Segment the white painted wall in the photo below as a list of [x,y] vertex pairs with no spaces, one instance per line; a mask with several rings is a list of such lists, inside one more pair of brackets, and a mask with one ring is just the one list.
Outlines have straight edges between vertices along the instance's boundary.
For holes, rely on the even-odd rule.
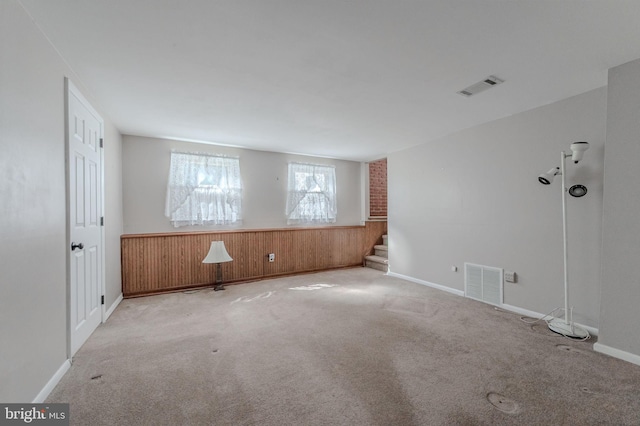
[[239,156],[243,188],[243,229],[278,228],[287,227],[285,212],[288,161],[293,161],[335,165],[336,169],[338,217],[335,225],[357,225],[361,223],[361,163],[356,162],[243,149],[156,138],[150,138],[124,135],[123,141],[124,229],[126,234],[197,231],[234,228],[217,226],[206,227],[194,226],[174,228],[164,214],[170,155],[172,149],[188,152],[203,152]]
[[105,305],[107,310],[113,309],[114,305],[122,296],[120,237],[123,232],[123,195],[122,172],[122,137],[118,130],[104,116],[105,120],[104,151],[105,160],[104,165],[105,195],[105,258],[106,278]]
[[[66,189],[65,176],[65,97],[64,77],[68,75],[85,94],[90,96],[35,25],[17,1],[5,0],[0,5],[0,287],[0,402],[29,402],[34,400],[67,361]],[[120,260],[119,242],[115,244],[121,232],[121,194],[118,168],[121,137],[104,114],[106,137],[111,147],[106,150],[106,216],[113,219],[112,224],[106,227],[107,289],[107,304],[114,300],[121,287],[119,269],[112,266]]]
[[640,59],[632,62],[613,68],[609,72],[607,111],[607,141],[605,159],[603,226],[602,288],[600,336],[598,343],[599,349],[612,349],[635,355],[631,358],[622,353],[612,353],[631,361],[640,364],[640,331],[637,327],[640,323],[640,274],[637,269],[640,256],[640,163]]
[[[589,193],[579,200],[568,196],[570,304],[575,306],[574,320],[598,328],[600,303],[600,260],[606,103],[606,88],[604,87],[568,99],[463,131],[435,141],[388,155],[388,168],[390,268],[392,272],[459,290],[464,290],[463,262],[469,262],[517,271],[519,282],[515,284],[505,283],[504,303],[532,311],[545,313],[564,305],[561,194],[559,179],[549,186],[538,184],[537,176],[560,163],[560,151],[567,150],[573,141],[588,141],[591,147],[578,167],[567,161],[567,185],[581,183],[588,187]],[[468,101],[482,102],[482,94]],[[458,272],[451,272],[451,265],[459,266]]]

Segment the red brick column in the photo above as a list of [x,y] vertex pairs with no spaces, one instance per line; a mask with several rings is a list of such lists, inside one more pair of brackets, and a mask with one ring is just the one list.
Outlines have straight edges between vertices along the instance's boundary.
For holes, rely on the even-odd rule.
[[369,163],[369,190],[370,212],[370,217],[387,217],[387,159],[383,159]]

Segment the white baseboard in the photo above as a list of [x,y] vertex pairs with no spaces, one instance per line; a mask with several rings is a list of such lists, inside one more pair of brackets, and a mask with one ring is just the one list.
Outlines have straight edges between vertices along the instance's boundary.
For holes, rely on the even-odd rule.
[[602,353],[637,365],[640,365],[640,355],[633,354],[622,350],[618,349],[596,342],[593,346],[594,351]]
[[65,360],[61,366],[43,388],[34,399],[31,403],[43,403],[48,396],[69,369],[71,366],[70,360]]
[[544,314],[540,314],[540,313],[515,306],[507,304],[502,304],[502,305],[498,307],[509,311],[515,313],[523,315],[528,317],[535,318],[540,318],[544,316]]
[[[458,290],[445,286],[437,284],[411,277],[389,271],[387,275],[430,287],[464,297],[464,291]],[[519,307],[506,304],[502,304],[499,308],[530,317],[535,318],[542,318],[545,314],[532,311]],[[577,323],[574,323],[578,326],[583,328],[588,331],[592,335],[597,337],[599,330],[596,328]]]
[[[59,382],[69,369],[71,366],[71,360],[65,360],[59,369],[55,373],[43,388],[34,399],[31,403],[40,403],[44,402],[44,401]],[[119,304],[123,299],[122,292],[110,307],[105,313],[105,321],[115,310]]]
[[454,294],[460,296],[464,296],[464,291],[458,290],[445,286],[418,279],[389,271],[387,275],[398,278],[408,281],[423,285]]
[[106,321],[111,315],[112,314],[123,299],[123,295],[121,292],[120,294],[116,299],[109,309],[105,312],[105,316],[104,320],[106,323]]
[[[541,318],[545,316],[545,314],[540,313],[515,306],[506,304],[502,304],[499,308],[500,308],[529,317],[534,318]],[[598,336],[599,329],[589,326],[584,325],[576,322],[574,324],[588,331],[590,335],[594,336]]]
[[[43,388],[34,399],[31,403],[40,403],[44,402],[44,401],[59,382],[69,369],[71,366],[71,360],[65,360],[58,370],[55,373]],[[119,304],[123,299],[122,292],[110,307],[105,313],[105,321],[115,310]]]

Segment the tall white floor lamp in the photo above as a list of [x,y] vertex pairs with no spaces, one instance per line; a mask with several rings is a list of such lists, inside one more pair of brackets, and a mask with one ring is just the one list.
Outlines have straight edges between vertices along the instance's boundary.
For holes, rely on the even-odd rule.
[[573,162],[576,164],[582,159],[584,153],[589,147],[588,142],[575,142],[570,145],[572,153],[568,154],[562,151],[560,167],[553,168],[538,177],[539,182],[545,185],[550,185],[556,175],[561,175],[562,206],[563,228],[564,281],[564,319],[554,318],[547,321],[549,329],[564,336],[583,339],[589,337],[589,332],[580,327],[575,326],[572,317],[572,312],[569,308],[568,250],[567,218],[566,207],[566,192],[575,197],[580,197],[586,194],[587,190],[583,185],[575,185],[568,189],[566,188],[565,171],[565,163],[567,157],[572,157]]

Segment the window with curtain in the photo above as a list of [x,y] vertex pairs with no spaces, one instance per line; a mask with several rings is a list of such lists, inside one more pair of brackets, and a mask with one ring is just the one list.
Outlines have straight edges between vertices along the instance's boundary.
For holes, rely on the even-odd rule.
[[288,169],[288,188],[286,212],[288,224],[313,223],[332,223],[336,221],[337,212],[335,167],[331,166],[295,163],[290,163]]
[[191,225],[219,225],[240,224],[242,220],[241,208],[242,190],[239,162],[239,158],[221,156],[208,154],[172,152],[170,166],[165,211],[165,215],[170,218],[171,223],[176,227]]

